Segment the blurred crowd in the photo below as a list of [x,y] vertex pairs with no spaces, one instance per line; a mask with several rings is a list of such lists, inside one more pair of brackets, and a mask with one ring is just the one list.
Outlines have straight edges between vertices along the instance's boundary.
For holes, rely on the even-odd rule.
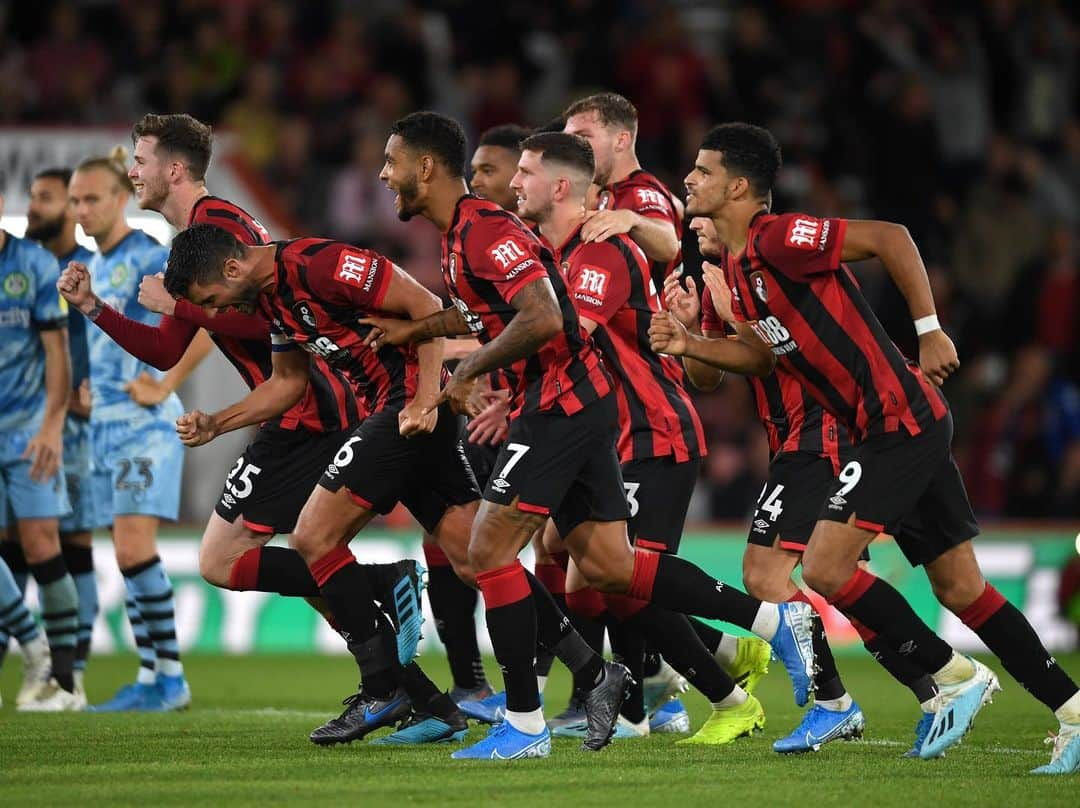
[[[1080,187],[1076,5],[1043,0],[935,3],[931,0],[784,0],[748,3],[699,0],[503,0],[497,4],[452,0],[228,0],[0,3],[0,123],[128,123],[147,111],[185,111],[235,133],[252,174],[266,187],[294,231],[360,242],[395,256],[434,290],[440,290],[437,234],[423,222],[399,223],[377,178],[388,123],[414,108],[434,108],[463,120],[472,137],[495,123],[547,123],[574,97],[599,88],[617,89],[635,102],[640,112],[639,157],[678,192],[702,133],[713,123],[740,118],[770,127],[785,147],[785,164],[776,209],[899,221],[910,229],[926,260],[943,321],[957,341],[964,367],[945,389],[956,411],[956,448],[977,512],[986,517],[1076,516],[1080,511],[1080,289],[1077,258]],[[696,516],[742,518],[758,493],[768,456],[745,383],[732,378],[714,394],[697,398],[711,441]],[[916,340],[904,304],[879,267],[867,263],[856,270],[894,339],[911,355]],[[688,238],[685,257],[691,273],[698,267],[696,245]]]

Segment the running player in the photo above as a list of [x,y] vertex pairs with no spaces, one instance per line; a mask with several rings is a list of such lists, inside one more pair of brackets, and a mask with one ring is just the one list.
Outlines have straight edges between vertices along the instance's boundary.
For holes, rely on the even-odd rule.
[[[129,394],[130,382],[151,369],[123,352],[98,329],[87,332],[92,399],[91,436],[93,451],[93,484],[97,527],[111,527],[116,556],[128,593],[128,615],[140,654],[140,666],[136,682],[121,689],[112,699],[93,710],[171,710],[187,708],[192,698],[184,676],[176,633],[172,587],[157,552],[156,535],[160,519],[177,519],[183,451],[170,425],[183,410],[175,393],[158,404],[146,407],[135,402]],[[71,264],[90,275],[98,287],[106,290],[105,303],[145,322],[156,323],[158,317],[137,305],[136,296],[141,278],[163,270],[168,251],[148,235],[127,225],[123,211],[132,191],[121,147],[110,156],[83,161],[73,174],[69,190],[77,222],[99,247],[87,266]],[[86,316],[95,320],[101,311],[90,311]]]
[[[69,351],[71,358],[71,393],[64,430],[64,468],[71,513],[60,521],[60,538],[65,561],[75,583],[79,598],[79,625],[74,666],[76,694],[85,707],[84,676],[93,628],[99,609],[98,593],[93,564],[92,533],[94,523],[91,475],[89,366],[85,318],[77,312],[68,316]],[[27,217],[26,237],[38,241],[57,258],[61,270],[71,261],[88,262],[93,253],[75,240],[75,220],[68,196],[68,187],[72,172],[65,167],[40,171],[32,181]]]
[[5,512],[9,504],[29,570],[40,587],[44,622],[51,656],[51,671],[45,676],[41,664],[16,703],[20,709],[34,711],[69,711],[83,708],[75,690],[73,671],[78,623],[78,594],[62,555],[58,519],[69,512],[62,465],[63,430],[70,389],[70,364],[67,341],[67,306],[54,292],[58,266],[54,256],[30,240],[17,238],[0,229],[0,489],[6,491]]
[[[454,684],[450,695],[470,717],[493,717],[493,713],[477,715],[478,704],[494,694],[485,675],[477,641],[475,615],[478,596],[475,589],[467,585],[454,573],[449,561],[436,545],[425,541],[424,548],[428,569],[428,594],[438,633],[446,648]],[[516,201],[509,187],[520,151],[519,144],[528,134],[526,128],[511,124],[494,127],[482,133],[471,161],[472,174],[471,185],[475,193],[511,210]],[[476,422],[472,421],[467,425],[462,446],[481,490],[486,484],[501,441],[489,439],[488,434],[475,432]],[[476,347],[475,339],[447,341],[447,360],[460,358]],[[499,393],[496,381],[491,395],[501,397],[506,393]]]
[[[592,146],[596,163],[597,209],[582,228],[582,241],[600,241],[614,234],[627,234],[643,250],[650,263],[651,278],[657,290],[662,289],[665,278],[680,270],[682,263],[683,205],[660,180],[642,168],[636,154],[638,114],[632,102],[617,93],[605,92],[588,96],[572,103],[565,111],[563,131],[585,137]],[[654,731],[671,732],[689,731],[689,716],[679,698],[665,701],[684,686],[654,650],[648,647],[645,660],[643,691],[648,694],[645,705],[651,714],[650,725]],[[735,664],[735,652],[728,653],[728,648],[736,645],[736,638],[729,635],[726,642],[720,632],[695,619],[693,625],[707,645],[719,651],[724,663]],[[741,662],[761,661],[761,647],[743,642]],[[601,624],[599,638],[602,643],[603,628]]]
[[[644,254],[627,235],[612,236],[602,241],[586,242],[581,237],[586,218],[585,196],[595,168],[590,145],[581,137],[562,133],[546,133],[530,137],[522,143],[523,152],[512,185],[519,200],[519,212],[536,223],[562,269],[583,328],[593,336],[615,380],[620,426],[617,444],[630,516],[628,530],[636,545],[663,552],[676,552],[705,447],[701,422],[681,382],[682,368],[673,359],[656,355],[648,345],[647,328],[653,313],[662,309]],[[758,700],[738,690],[683,616],[657,610],[642,602],[608,595],[606,603],[571,566],[567,600],[589,599],[610,610],[634,636],[651,635],[677,670],[682,671],[713,702],[714,712],[698,734],[682,742],[722,744],[762,727],[765,715]],[[634,704],[623,706],[619,732],[626,737],[642,737],[650,733],[641,690]],[[565,724],[555,728],[552,734],[578,736],[584,729],[578,725]],[[638,641],[635,661],[639,675],[643,660],[643,642]]]
[[[418,111],[393,124],[381,177],[395,195],[399,218],[423,215],[443,233],[443,273],[455,307],[415,323],[380,319],[367,339],[374,346],[411,343],[449,335],[475,333],[483,345],[462,361],[438,398],[461,412],[477,412],[471,396],[476,378],[498,368],[509,369],[516,377],[511,426],[473,528],[469,553],[487,609],[488,626],[504,676],[507,694],[506,719],[478,744],[454,754],[460,758],[501,758],[549,755],[550,737],[541,712],[533,661],[538,616],[528,577],[516,557],[521,548],[551,515],[587,581],[605,591],[628,594],[679,611],[719,617],[756,628],[776,640],[801,695],[808,694],[812,653],[802,617],[808,613],[803,604],[764,604],[719,583],[682,559],[630,548],[626,536],[627,508],[615,445],[618,428],[612,384],[578,318],[551,253],[515,216],[469,194],[464,180],[465,137],[456,121],[434,113]],[[597,749],[609,742],[627,681],[625,668],[608,665],[595,681],[613,694],[603,721],[591,722],[585,748]]]
[[[970,540],[979,532],[950,448],[953,419],[938,387],[959,365],[953,343],[940,327],[922,260],[905,227],[891,223],[769,214],[767,200],[781,162],[779,146],[769,131],[746,124],[725,124],[708,132],[687,181],[689,213],[711,217],[720,240],[735,258],[733,312],[740,321],[736,340],[710,340],[691,335],[669,314],[656,315],[650,334],[656,349],[721,366],[757,364],[758,375],[765,375],[776,362],[792,373],[815,399],[851,431],[855,446],[825,501],[803,558],[805,582],[931,674],[940,692],[923,708],[933,716],[919,756],[933,758],[960,739],[999,685],[993,672],[980,663],[960,655],[935,635],[892,587],[857,565],[860,554],[879,531],[892,534],[912,565],[923,564],[938,599],[976,633],[1022,685],[1053,711],[1061,724],[1050,763],[1034,771],[1053,775],[1080,769],[1080,695],[1075,684],[1047,652],[1023,614],[982,577]],[[920,344],[920,364],[908,362],[890,341],[842,261],[879,257],[910,306]]]

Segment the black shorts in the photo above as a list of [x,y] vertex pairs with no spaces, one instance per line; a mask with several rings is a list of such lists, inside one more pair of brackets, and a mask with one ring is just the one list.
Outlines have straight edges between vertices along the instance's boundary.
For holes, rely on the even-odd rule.
[[388,514],[400,500],[427,532],[432,533],[448,508],[479,500],[480,493],[459,440],[461,428],[460,419],[445,404],[439,408],[437,425],[432,433],[406,438],[399,434],[398,409],[386,409],[365,419],[341,445],[318,484],[333,492],[345,487],[359,505],[379,513]]
[[551,517],[560,535],[564,537],[577,526],[588,521],[620,521],[628,519],[629,514],[616,446],[619,429],[617,404],[614,395],[608,395],[571,416],[552,412],[519,416],[511,422],[508,437],[501,448],[484,494],[485,499],[498,505],[511,505],[516,499],[518,509]]
[[768,477],[757,502],[748,535],[748,543],[769,547],[776,547],[801,553],[805,551],[821,512],[822,504],[831,492],[836,478],[832,462],[829,458],[811,452],[797,451],[779,453],[770,461]]
[[844,465],[823,506],[821,519],[845,522],[854,514],[856,526],[892,534],[910,563],[915,566],[931,562],[948,550],[973,538],[979,531],[959,470],[950,451],[953,429],[951,412],[915,437],[902,432],[870,437],[852,450],[852,459]]
[[494,446],[469,442],[467,431],[463,430],[461,437],[462,444],[468,461],[478,484],[481,490],[485,488],[489,479],[497,457],[502,444]]
[[275,423],[267,423],[260,427],[255,437],[231,468],[214,512],[230,523],[241,517],[246,527],[258,533],[271,534],[288,534],[293,530],[300,511],[338,449],[347,437],[347,432],[318,433],[301,428],[294,430],[285,429]]
[[623,483],[630,515],[628,522],[628,534],[633,544],[659,552],[678,553],[688,509],[700,471],[701,462],[699,458],[677,463],[672,456],[631,461],[622,465]]

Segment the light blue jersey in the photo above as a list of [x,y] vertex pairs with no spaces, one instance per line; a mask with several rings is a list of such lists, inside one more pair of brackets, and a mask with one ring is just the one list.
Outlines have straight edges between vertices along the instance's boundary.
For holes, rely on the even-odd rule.
[[[63,442],[65,472],[68,497],[71,507],[71,513],[60,521],[61,533],[79,532],[93,529],[97,523],[94,514],[91,469],[91,442],[89,422],[69,412],[65,422]],[[89,376],[89,361],[87,341],[87,325],[85,317],[78,310],[71,310],[68,322],[69,348],[71,359],[71,387],[76,390]],[[80,245],[69,253],[58,258],[61,271],[72,261],[88,264],[95,253]]]
[[51,518],[64,516],[69,510],[63,470],[48,480],[37,481],[30,477],[30,461],[22,457],[28,444],[40,429],[46,400],[45,379],[45,351],[39,332],[67,327],[67,306],[55,288],[60,270],[55,257],[37,243],[5,234],[5,241],[0,253],[0,486],[5,494],[6,504],[0,503],[6,514],[8,504],[17,519]]
[[[124,388],[144,371],[159,379],[165,374],[129,354],[100,329],[92,328],[87,331],[92,399],[92,422],[166,419],[171,423],[181,414],[179,398],[174,394],[157,406],[146,408],[135,403]],[[88,264],[94,290],[101,299],[127,317],[151,326],[157,326],[161,316],[150,311],[137,302],[138,290],[143,277],[164,271],[169,250],[143,231],[133,230],[107,253],[95,253]]]
[[36,432],[41,424],[45,402],[45,350],[39,335],[39,331],[67,327],[67,303],[61,299],[56,288],[59,272],[58,262],[52,254],[32,241],[6,234],[5,242],[0,254],[0,432]]
[[[173,393],[157,406],[145,407],[134,402],[124,387],[144,371],[159,379],[165,374],[131,356],[98,328],[87,328],[92,399],[91,436],[94,517],[98,527],[111,524],[116,515],[139,514],[175,519],[178,513],[183,449],[175,430],[175,420],[183,413],[180,399]],[[95,253],[88,264],[94,291],[103,301],[131,319],[156,327],[160,317],[137,302],[141,278],[164,271],[168,250],[143,231],[133,230],[107,253]]]
[[[78,388],[82,381],[89,377],[89,357],[88,353],[86,319],[76,310],[69,312],[68,328],[71,363],[71,388]],[[59,266],[62,271],[72,260],[88,265],[95,253],[81,245],[77,245],[71,253],[58,257]]]

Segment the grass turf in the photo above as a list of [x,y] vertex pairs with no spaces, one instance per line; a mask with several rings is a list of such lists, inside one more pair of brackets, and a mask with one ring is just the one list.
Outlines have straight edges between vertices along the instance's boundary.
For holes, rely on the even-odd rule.
[[[1080,776],[1032,777],[1026,771],[1049,760],[1041,740],[1057,722],[1006,675],[1001,677],[1005,689],[984,712],[972,734],[943,760],[925,762],[899,758],[911,743],[918,710],[911,697],[865,656],[841,659],[843,678],[868,715],[864,741],[831,744],[815,755],[781,757],[771,751],[771,742],[794,727],[800,717],[779,662],[757,691],[767,711],[766,732],[725,747],[679,747],[670,734],[616,743],[599,753],[580,752],[576,741],[556,739],[551,758],[506,764],[450,761],[451,746],[387,749],[362,742],[323,750],[307,741],[307,732],[338,711],[337,702],[355,686],[354,666],[347,657],[277,656],[219,657],[189,655],[185,660],[195,699],[194,709],[178,714],[17,714],[12,707],[20,676],[17,653],[0,672],[0,689],[6,700],[0,712],[0,801],[6,805],[59,804],[275,804],[297,801],[376,804],[461,803],[480,805],[560,803],[567,805],[727,804],[745,806],[920,805],[1080,805]],[[135,673],[134,656],[92,658],[87,679],[91,702],[103,700]],[[568,679],[558,666],[548,685],[549,715],[561,709],[569,692]],[[444,660],[427,657],[421,663],[439,683],[449,684]],[[697,694],[686,699],[696,728],[707,714],[707,704]],[[1080,655],[1061,658],[1073,675],[1080,674]],[[474,727],[468,739],[479,739],[484,729]]]

